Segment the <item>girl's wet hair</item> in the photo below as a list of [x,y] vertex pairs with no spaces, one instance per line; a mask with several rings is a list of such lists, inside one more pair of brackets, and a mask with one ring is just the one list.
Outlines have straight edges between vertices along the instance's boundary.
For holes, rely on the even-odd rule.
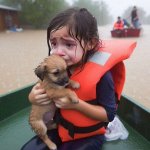
[[[51,50],[49,42],[50,38],[50,33],[57,30],[62,28],[65,26],[67,26],[69,35],[80,42],[80,44],[84,51],[83,58],[82,60],[84,64],[85,60],[86,62],[87,57],[84,56],[87,55],[86,50],[85,52],[85,47],[88,42],[92,42],[92,40],[93,38],[96,42],[94,48],[91,50],[87,52],[91,54],[87,54],[90,55],[94,52],[95,47],[99,44],[100,45],[101,45],[101,41],[99,39],[97,24],[97,22],[94,16],[85,8],[79,8],[75,7],[77,8],[71,8],[64,11],[56,15],[51,21],[48,28],[47,29],[47,40],[49,51],[49,56]],[[84,48],[81,42],[82,41],[84,41]]]

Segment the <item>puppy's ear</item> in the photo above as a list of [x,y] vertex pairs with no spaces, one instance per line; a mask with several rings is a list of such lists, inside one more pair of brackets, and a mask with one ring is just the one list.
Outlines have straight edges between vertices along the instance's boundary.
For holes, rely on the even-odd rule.
[[42,64],[41,64],[34,70],[36,71],[34,71],[38,78],[39,77],[43,82],[44,77],[46,73],[46,64],[44,63]]

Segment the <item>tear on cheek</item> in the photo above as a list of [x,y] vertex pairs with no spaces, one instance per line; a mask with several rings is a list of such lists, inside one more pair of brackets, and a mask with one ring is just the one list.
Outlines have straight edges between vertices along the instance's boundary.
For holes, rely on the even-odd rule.
[[75,63],[79,62],[78,58],[77,57],[73,57],[75,58],[72,58],[72,62]]

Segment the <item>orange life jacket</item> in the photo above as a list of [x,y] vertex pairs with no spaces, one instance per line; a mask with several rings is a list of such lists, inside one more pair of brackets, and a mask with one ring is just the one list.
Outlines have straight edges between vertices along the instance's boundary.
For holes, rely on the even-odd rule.
[[124,24],[123,21],[117,22],[119,21],[115,22],[114,27],[114,29],[118,29],[121,30],[124,28]]
[[[83,69],[79,71],[78,69],[74,72],[70,79],[72,79],[79,82],[80,84],[80,88],[76,90],[75,91],[79,98],[87,102],[91,100],[96,99],[96,85],[99,81],[102,76],[109,70],[111,70],[115,86],[115,91],[117,94],[118,99],[120,99],[121,94],[123,87],[125,79],[125,69],[124,65],[123,60],[127,59],[131,54],[136,45],[136,43],[131,41],[127,41],[117,40],[115,41],[104,41],[104,47],[100,49],[99,49],[85,65]],[[86,137],[99,134],[104,134],[105,130],[104,123],[90,118],[79,112],[74,110],[60,109],[61,119],[65,120],[67,122],[59,122],[58,131],[61,138],[63,142]],[[83,133],[82,130],[86,130]],[[93,130],[94,127],[94,132]]]

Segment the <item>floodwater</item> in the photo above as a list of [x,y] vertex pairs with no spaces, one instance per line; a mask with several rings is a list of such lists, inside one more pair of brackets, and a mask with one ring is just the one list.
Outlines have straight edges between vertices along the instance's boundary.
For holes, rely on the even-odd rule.
[[[1,32],[0,35],[0,94],[4,94],[15,90],[22,87],[29,85],[37,81],[37,79],[34,73],[34,68],[42,61],[44,57],[46,57],[48,53],[48,49],[46,43],[46,30],[24,30],[26,31],[15,33]],[[150,109],[150,68],[149,70],[150,64],[150,26],[144,24],[143,31],[142,35],[138,38],[122,38],[125,40],[133,40],[137,42],[137,46],[134,51],[132,55],[129,59],[125,61],[126,67],[126,79],[125,86],[122,93],[133,99],[139,104],[146,108]],[[114,40],[117,38],[112,38],[110,34],[111,26],[104,26],[99,28],[100,38],[105,40],[110,39]]]

